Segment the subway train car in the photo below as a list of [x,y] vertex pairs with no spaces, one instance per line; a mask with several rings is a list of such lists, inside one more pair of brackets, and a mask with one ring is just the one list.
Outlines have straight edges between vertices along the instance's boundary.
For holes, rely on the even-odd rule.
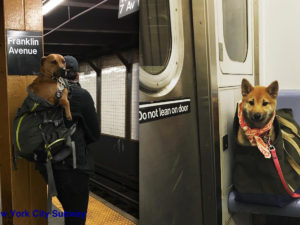
[[[181,225],[186,224],[221,225],[300,224],[298,200],[287,208],[261,207],[260,205],[238,204],[230,197],[232,193],[232,173],[233,167],[232,134],[233,121],[237,103],[241,98],[241,82],[244,77],[255,85],[267,85],[278,79],[280,90],[277,106],[299,108],[299,60],[297,54],[299,50],[298,13],[300,5],[297,1],[284,2],[279,0],[258,1],[254,0],[165,0],[142,0],[140,8],[140,90],[139,94],[140,150],[139,162],[140,190],[140,225]],[[286,94],[289,101],[281,97]]]

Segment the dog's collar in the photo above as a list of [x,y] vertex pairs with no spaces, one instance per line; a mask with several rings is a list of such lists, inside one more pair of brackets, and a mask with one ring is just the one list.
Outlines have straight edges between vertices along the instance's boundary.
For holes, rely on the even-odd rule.
[[[256,128],[250,128],[245,121],[243,116],[242,109],[242,102],[239,102],[238,107],[238,115],[240,127],[242,128],[250,143],[254,146],[256,145],[265,158],[271,158],[271,154],[269,150],[269,147],[270,143],[265,143],[263,139],[266,135],[267,134],[268,135],[271,128],[272,127],[275,116],[275,112],[270,120],[266,125],[266,126],[260,129]],[[263,136],[263,137],[260,136],[264,135]],[[269,141],[269,136],[268,139]]]
[[62,77],[58,75],[54,75],[57,73],[53,73],[51,79],[57,82],[59,82],[59,81],[61,78]]

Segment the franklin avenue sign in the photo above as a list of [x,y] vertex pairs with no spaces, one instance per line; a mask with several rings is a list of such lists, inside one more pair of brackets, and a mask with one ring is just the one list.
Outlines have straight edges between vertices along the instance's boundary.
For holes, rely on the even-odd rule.
[[7,50],[8,72],[9,75],[33,75],[38,74],[40,65],[40,59],[42,56],[42,33],[40,32],[25,31],[7,30]]

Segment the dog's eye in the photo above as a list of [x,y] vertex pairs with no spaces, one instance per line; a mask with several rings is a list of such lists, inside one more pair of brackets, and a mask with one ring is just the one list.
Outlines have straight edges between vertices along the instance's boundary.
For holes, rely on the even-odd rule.
[[65,60],[62,60],[62,63],[65,64]]
[[250,100],[252,101],[249,101],[249,103],[252,107],[254,104],[254,100]]
[[54,59],[51,63],[56,65],[57,63],[56,59],[55,61]]
[[267,102],[263,101],[263,106],[265,106],[269,104],[269,102]]

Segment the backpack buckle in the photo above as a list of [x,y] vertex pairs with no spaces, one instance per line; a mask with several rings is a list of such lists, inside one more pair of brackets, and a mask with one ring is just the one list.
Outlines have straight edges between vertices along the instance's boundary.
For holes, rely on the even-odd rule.
[[38,157],[36,153],[34,153],[33,156],[34,161],[37,161],[38,159]]
[[62,94],[62,92],[61,91],[57,91],[56,94],[56,98],[59,99],[61,98]]

